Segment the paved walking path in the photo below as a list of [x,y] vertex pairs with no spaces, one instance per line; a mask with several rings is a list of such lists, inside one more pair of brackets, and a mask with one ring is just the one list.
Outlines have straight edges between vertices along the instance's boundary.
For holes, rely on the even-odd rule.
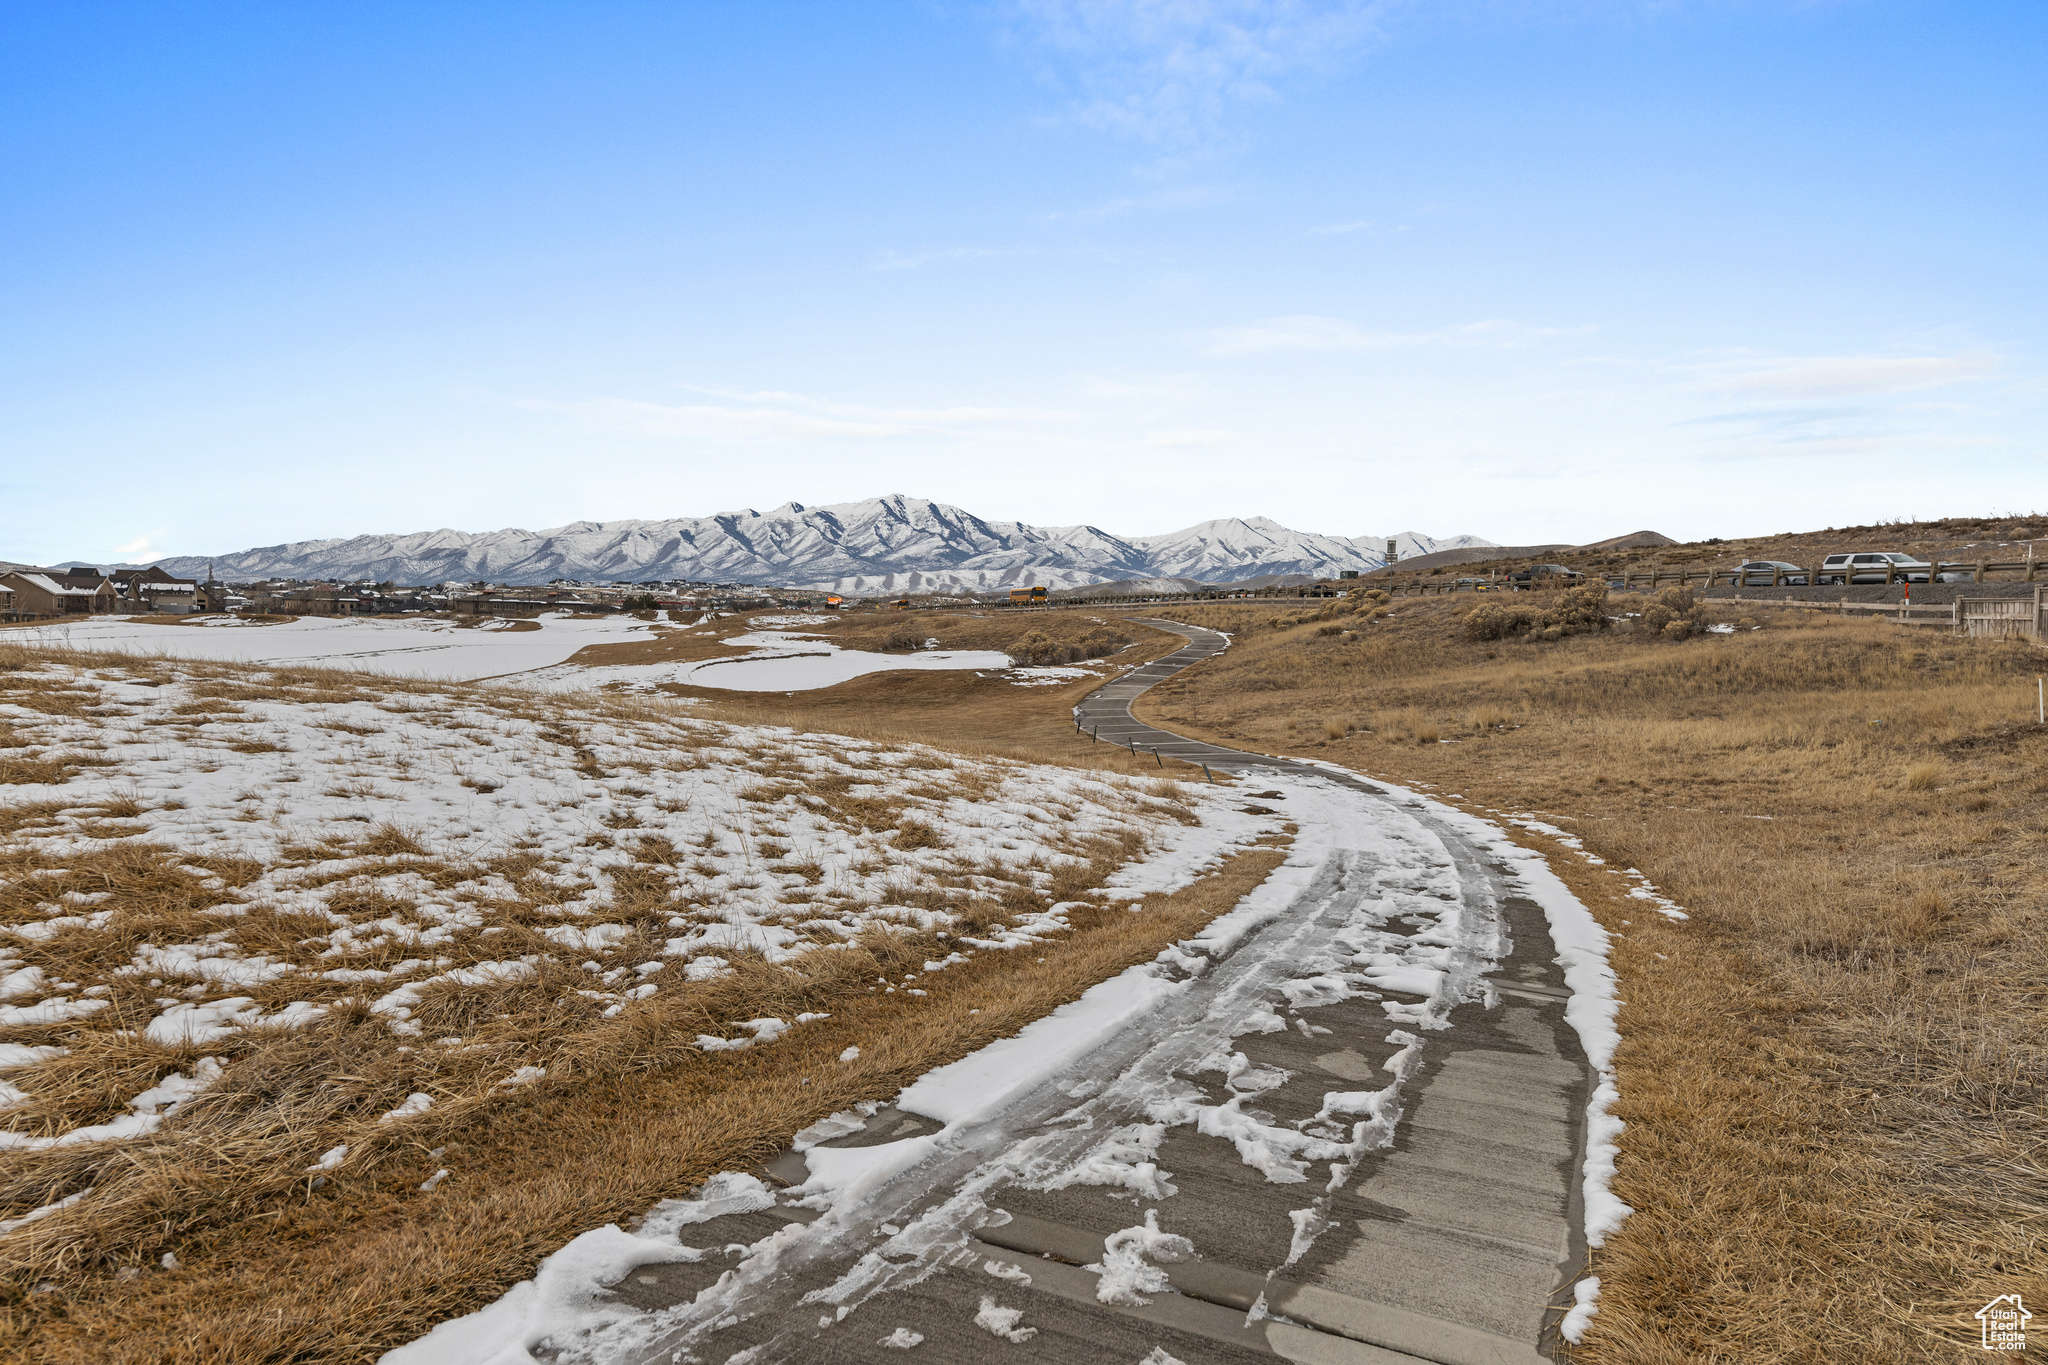
[[[1590,1071],[1563,1009],[1569,997],[1541,909],[1516,893],[1513,871],[1416,802],[1355,776],[1193,741],[1135,722],[1128,703],[1150,685],[1225,648],[1222,635],[1158,620],[1191,644],[1102,688],[1076,714],[1099,737],[1252,777],[1243,799],[1285,811],[1298,830],[1288,864],[1267,881],[1276,913],[1243,937],[1162,956],[1160,1003],[1049,1081],[968,1123],[917,1113],[915,1088],[854,1130],[768,1163],[759,1173],[781,1191],[681,1229],[702,1259],[639,1267],[608,1293],[643,1316],[623,1336],[593,1337],[552,1351],[558,1362],[1056,1362],[1060,1365],[1195,1365],[1282,1360],[1327,1365],[1539,1365],[1583,1258],[1579,1196]],[[825,1215],[798,1189],[827,1159],[860,1161],[923,1143]]]

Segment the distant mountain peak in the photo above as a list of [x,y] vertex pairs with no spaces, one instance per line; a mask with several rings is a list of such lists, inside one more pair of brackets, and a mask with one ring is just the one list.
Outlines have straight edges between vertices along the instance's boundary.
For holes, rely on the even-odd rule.
[[[1153,578],[1228,582],[1290,574],[1326,576],[1381,567],[1387,537],[1345,537],[1294,531],[1265,516],[1219,518],[1161,536],[1119,536],[1090,525],[1047,527],[985,519],[950,504],[896,493],[852,503],[813,507],[791,501],[765,514],[753,509],[666,520],[580,521],[538,532],[515,528],[477,534],[452,530],[308,541],[215,556],[175,557],[158,562],[187,576],[211,564],[233,581],[273,578],[542,583],[556,579],[615,581],[693,580],[824,587],[846,592],[986,591],[1018,586],[1076,587],[1098,582]],[[1491,544],[1471,536],[1437,538],[1402,532],[1401,556]]]

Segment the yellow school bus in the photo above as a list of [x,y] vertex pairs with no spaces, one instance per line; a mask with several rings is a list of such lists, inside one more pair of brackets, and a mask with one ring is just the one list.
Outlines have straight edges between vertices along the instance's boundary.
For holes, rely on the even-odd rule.
[[1012,605],[1044,604],[1047,600],[1049,590],[1041,585],[1026,589],[1020,588],[1010,590],[1010,601]]

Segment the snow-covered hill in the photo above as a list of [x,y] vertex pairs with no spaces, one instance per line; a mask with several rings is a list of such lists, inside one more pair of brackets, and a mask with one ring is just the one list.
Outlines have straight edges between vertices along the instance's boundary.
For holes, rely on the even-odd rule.
[[[1386,536],[1343,537],[1294,531],[1262,517],[1215,520],[1165,535],[1123,538],[1090,526],[1046,527],[986,519],[930,500],[894,495],[847,504],[812,508],[793,502],[765,514],[750,510],[699,518],[575,523],[541,532],[514,529],[478,534],[449,530],[302,542],[214,557],[178,557],[159,561],[171,573],[201,577],[211,569],[227,581],[279,578],[535,584],[557,579],[646,581],[678,579],[824,587],[847,593],[982,591],[1039,584],[1061,589],[1121,578],[1182,577],[1218,583],[1287,572],[1326,575],[1345,569],[1369,570],[1383,563]],[[1471,536],[1437,538],[1406,532],[1396,537],[1402,556],[1491,543]]]

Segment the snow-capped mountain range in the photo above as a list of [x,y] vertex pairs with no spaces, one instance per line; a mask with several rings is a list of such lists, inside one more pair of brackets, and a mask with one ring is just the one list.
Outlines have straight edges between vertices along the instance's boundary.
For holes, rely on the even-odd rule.
[[[812,508],[793,502],[766,513],[749,510],[698,518],[573,523],[541,532],[513,529],[475,534],[450,530],[298,542],[213,557],[175,557],[157,561],[171,573],[236,581],[278,578],[536,584],[562,579],[600,582],[682,580],[816,587],[850,594],[983,591],[1039,584],[1058,589],[1130,578],[1189,578],[1220,583],[1289,572],[1322,576],[1381,567],[1388,535],[1345,537],[1290,530],[1265,517],[1220,519],[1164,535],[1123,537],[1089,526],[1045,527],[983,519],[953,506],[899,494],[854,503]],[[1467,535],[1437,538],[1410,532],[1395,536],[1401,557],[1492,543]]]

